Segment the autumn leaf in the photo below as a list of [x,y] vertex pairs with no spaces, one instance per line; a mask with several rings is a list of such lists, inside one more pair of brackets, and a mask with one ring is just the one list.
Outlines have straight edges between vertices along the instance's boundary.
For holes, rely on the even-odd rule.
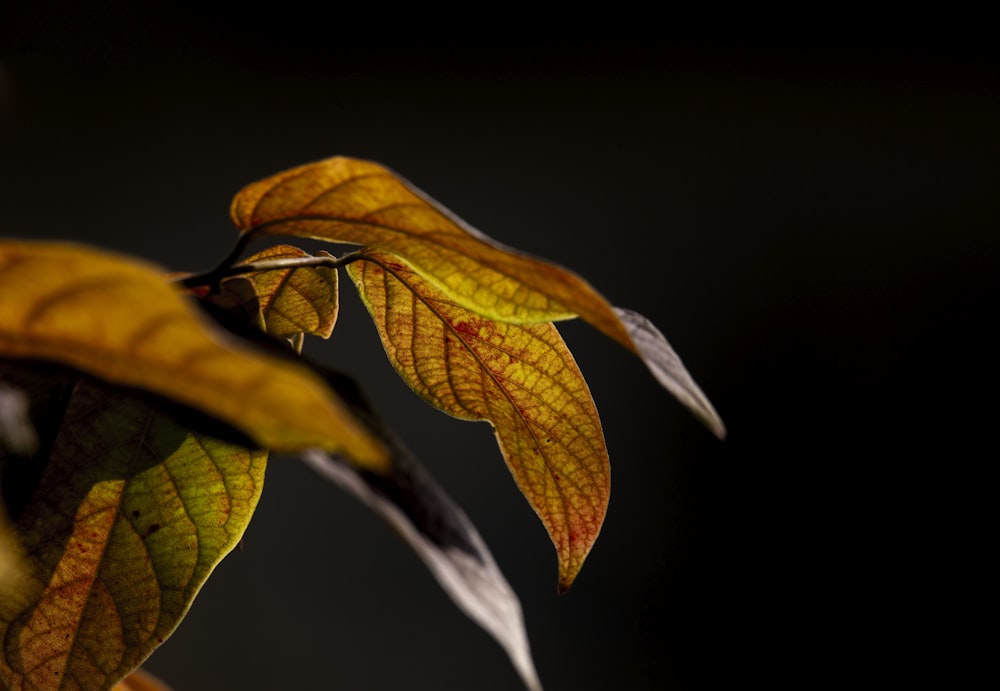
[[73,245],[2,241],[0,251],[0,356],[45,359],[64,363],[114,383],[141,388],[197,408],[236,427],[265,448],[292,451],[314,446],[346,453],[357,462],[376,466],[384,461],[384,449],[370,437],[322,382],[303,368],[228,339],[205,320],[185,297],[167,282],[156,268],[111,254]]
[[[338,312],[338,271],[334,268],[319,266],[267,270],[246,274],[246,278],[253,282],[266,328],[266,332],[277,337],[290,337],[302,333],[329,338],[335,325]],[[243,264],[250,264],[279,259],[310,257],[309,253],[289,245],[279,245],[267,249],[248,258]]]
[[[512,323],[536,323],[581,317],[641,357],[661,384],[677,395],[718,437],[725,437],[725,429],[719,416],[675,356],[665,355],[659,339],[646,339],[633,320],[626,319],[583,279],[563,268],[505,247],[472,227],[400,177],[376,163],[341,157],[336,157],[291,169],[247,186],[236,195],[231,206],[231,218],[242,233],[297,236],[362,245],[389,252],[403,258],[428,281],[463,307],[493,320]],[[675,360],[684,373],[677,379],[661,366],[664,359]]]
[[258,501],[262,487],[267,452],[249,450],[191,431],[150,401],[134,393],[74,373],[18,363],[0,369],[0,377],[26,380],[33,388],[33,415],[40,415],[40,428],[55,425],[59,431],[36,457],[0,456],[4,494],[21,500],[12,522],[26,553],[27,583],[18,589],[0,589],[0,687],[27,691],[57,688],[108,689],[137,666],[175,629],[210,572],[241,538]]
[[559,588],[564,591],[572,583],[597,537],[606,512],[610,483],[610,468],[599,417],[584,378],[552,323],[523,325],[494,322],[459,307],[418,274],[389,254],[366,250],[362,259],[346,267],[377,327],[390,361],[410,387],[435,407],[462,419],[489,421],[495,429],[501,451],[519,487],[541,519],[555,545],[559,562]]

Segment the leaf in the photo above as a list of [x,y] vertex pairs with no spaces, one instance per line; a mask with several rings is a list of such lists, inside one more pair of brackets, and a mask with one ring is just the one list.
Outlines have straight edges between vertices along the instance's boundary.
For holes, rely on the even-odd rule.
[[70,373],[24,367],[22,362],[12,374],[46,382],[36,386],[34,411],[44,416],[37,426],[59,426],[59,432],[36,458],[2,458],[4,495],[20,497],[23,504],[13,521],[25,549],[28,575],[26,587],[0,590],[0,687],[26,690],[59,688],[108,689],[131,671],[172,633],[213,568],[240,540],[261,494],[267,452],[250,450],[190,431],[143,396]]
[[387,253],[366,250],[363,259],[346,267],[375,323],[390,361],[410,387],[434,406],[461,419],[489,421],[493,425],[502,452],[515,481],[541,519],[556,547],[559,564],[559,588],[564,592],[574,580],[599,533],[606,512],[610,488],[610,468],[600,420],[584,378],[553,324],[519,325],[493,322],[459,307],[419,275]]
[[172,691],[164,683],[151,674],[140,668],[136,670],[114,687],[113,691]]
[[[298,268],[265,271],[245,275],[253,282],[266,326],[266,332],[277,337],[289,337],[303,333],[329,338],[335,325],[338,312],[338,272],[332,267],[302,267]],[[279,245],[267,249],[247,259],[244,264],[266,260],[312,256],[300,249],[289,245]]]
[[294,451],[315,445],[333,451],[342,450],[359,463],[381,464],[384,451],[357,423],[323,383],[305,369],[225,338],[222,331],[208,324],[192,306],[154,267],[96,250],[72,245],[1,241],[0,252],[0,356],[56,360],[115,383],[144,389],[199,409],[238,428],[265,448]]
[[302,459],[319,474],[362,502],[387,521],[421,558],[446,593],[464,613],[485,630],[504,648],[525,685],[530,691],[542,691],[533,663],[519,600],[500,570],[478,532],[465,514],[437,484],[406,448],[397,442],[389,446],[393,451],[391,470],[377,474],[355,468],[336,458],[317,450],[303,452]]
[[[638,332],[634,321],[627,320],[584,280],[563,268],[505,247],[472,227],[406,181],[378,164],[336,156],[292,169],[247,186],[236,195],[231,206],[231,216],[238,229],[245,233],[296,236],[358,244],[390,252],[406,260],[416,271],[460,305],[493,320],[514,323],[534,323],[581,317],[641,357],[661,383],[665,383],[658,363],[663,354]],[[685,390],[698,392],[679,398],[721,438],[726,434],[722,422],[685,370]],[[677,385],[666,387],[676,395]]]
[[25,580],[25,566],[23,552],[17,539],[16,534],[9,522],[5,510],[0,505],[0,592],[12,592],[17,589],[23,587]]

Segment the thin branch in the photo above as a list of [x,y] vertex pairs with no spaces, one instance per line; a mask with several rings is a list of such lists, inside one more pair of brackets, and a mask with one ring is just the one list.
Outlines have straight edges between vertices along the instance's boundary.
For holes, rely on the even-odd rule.
[[267,259],[230,266],[223,264],[207,272],[178,279],[174,282],[186,288],[217,285],[223,279],[228,277],[268,271],[293,269],[305,267],[318,267],[339,268],[362,258],[363,250],[358,250],[339,257],[331,255]]

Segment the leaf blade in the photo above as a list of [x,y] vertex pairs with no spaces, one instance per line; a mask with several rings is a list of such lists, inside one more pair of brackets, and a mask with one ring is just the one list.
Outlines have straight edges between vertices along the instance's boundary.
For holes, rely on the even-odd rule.
[[[238,543],[252,515],[263,486],[267,452],[251,451],[188,430],[130,391],[75,377],[61,430],[46,452],[33,459],[12,459],[19,464],[30,461],[42,465],[39,481],[14,524],[27,553],[28,585],[0,593],[0,685],[10,688],[47,689],[70,683],[85,689],[107,689],[141,663],[176,627],[212,570]],[[9,463],[2,479],[8,483]]]
[[[336,323],[339,309],[338,274],[336,269],[328,267],[300,267],[288,269],[271,270],[247,274],[246,278],[253,282],[263,315],[266,332],[276,337],[285,338],[304,333],[327,339],[331,336]],[[266,260],[309,257],[309,253],[291,245],[278,245],[267,249],[248,258],[243,264]]]
[[599,417],[588,386],[553,324],[499,324],[464,310],[391,255],[366,250],[364,259],[346,267],[373,319],[390,361],[407,384],[430,404],[460,419],[488,421],[494,428],[502,454],[518,486],[540,518],[556,548],[559,564],[559,589],[565,591],[576,578],[602,527],[610,492],[610,466]]
[[[294,236],[358,244],[393,253],[413,266],[422,276],[465,308],[494,320],[515,323],[537,323],[580,317],[640,357],[662,385],[659,349],[650,350],[635,339],[636,332],[631,324],[622,321],[620,313],[584,279],[561,267],[508,248],[469,225],[400,176],[375,163],[343,157],[336,157],[293,168],[247,186],[233,198],[230,217],[241,232]],[[723,423],[712,407],[699,404],[707,398],[703,394],[678,398],[684,406],[698,405],[691,410],[720,438],[725,436]],[[679,388],[672,384],[664,387],[674,394]]]
[[58,244],[1,241],[0,254],[0,356],[45,359],[64,363],[115,383],[145,389],[207,412],[242,430],[263,447],[291,451],[313,446],[345,451],[359,462],[377,465],[383,460],[383,448],[363,430],[322,382],[306,370],[233,341],[211,326],[154,268],[139,262],[80,246]]

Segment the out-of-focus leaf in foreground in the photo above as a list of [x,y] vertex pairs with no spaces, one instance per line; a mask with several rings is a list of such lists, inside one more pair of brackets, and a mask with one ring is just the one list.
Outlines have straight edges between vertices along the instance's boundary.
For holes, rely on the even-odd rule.
[[133,672],[114,687],[113,691],[172,691],[163,682],[141,668]]
[[[25,392],[0,379],[0,459],[9,454],[32,455],[38,447],[38,438],[29,416],[29,401]],[[25,573],[24,555],[15,532],[9,522],[5,506],[0,500],[0,592],[16,589],[23,586]],[[4,467],[0,465],[0,477]]]
[[[512,323],[534,323],[581,317],[641,357],[659,381],[664,384],[661,349],[638,332],[635,321],[625,319],[586,281],[566,269],[506,247],[473,228],[406,181],[378,164],[338,156],[285,171],[243,188],[232,201],[231,217],[239,230],[259,234],[289,235],[358,244],[390,252],[406,260],[416,271],[461,306],[494,320]],[[680,387],[687,393],[679,398],[719,437],[726,435],[722,421],[686,372],[667,387],[675,395]]]
[[559,588],[564,591],[573,582],[597,537],[606,512],[610,488],[610,468],[600,420],[584,378],[552,323],[519,325],[494,322],[459,307],[393,255],[367,250],[363,258],[346,267],[375,323],[391,362],[410,387],[435,407],[462,419],[489,421],[495,429],[500,448],[516,482],[541,519],[555,545],[559,563]]
[[59,688],[108,689],[141,663],[174,630],[215,565],[240,541],[262,490],[266,454],[193,432],[144,397],[70,372],[16,362],[0,367],[0,376],[22,380],[32,397],[32,415],[41,430],[58,429],[35,457],[7,456],[1,458],[3,493],[26,558],[26,585],[0,591],[0,687],[26,691]]
[[[263,271],[246,275],[253,282],[268,334],[278,337],[290,337],[302,333],[329,338],[335,325],[338,313],[338,274],[337,269],[319,266]],[[309,257],[309,253],[289,245],[279,245],[267,249],[247,259],[246,264],[270,260]]]
[[383,448],[362,429],[330,391],[309,371],[227,339],[207,322],[158,270],[141,262],[73,245],[3,241],[0,245],[0,356],[38,358],[58,361],[113,382],[147,390],[201,410],[240,429],[264,448],[293,451],[314,446],[345,453],[357,462],[377,465],[383,461]]

